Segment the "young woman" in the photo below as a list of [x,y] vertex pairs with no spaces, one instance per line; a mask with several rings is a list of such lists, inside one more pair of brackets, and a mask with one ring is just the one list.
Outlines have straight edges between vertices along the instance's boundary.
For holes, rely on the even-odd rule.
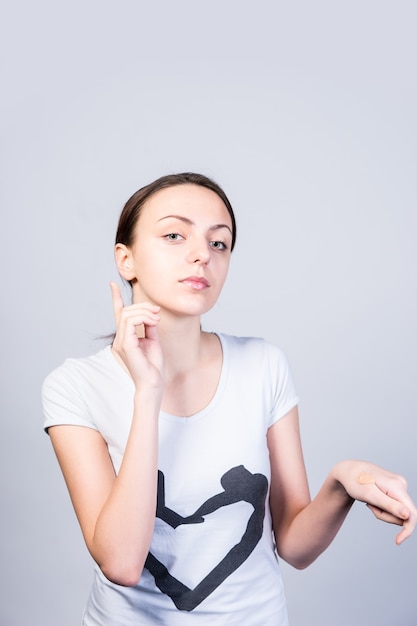
[[133,194],[121,213],[114,251],[119,273],[132,286],[133,304],[125,307],[117,284],[111,284],[116,330],[113,344],[89,358],[69,359],[46,379],[43,389],[45,424],[62,469],[87,547],[96,562],[95,578],[84,616],[84,626],[178,625],[283,626],[288,623],[277,554],[298,569],[306,567],[324,551],[337,533],[355,499],[365,502],[378,519],[402,526],[396,541],[401,544],[415,529],[417,510],[409,496],[404,479],[367,462],[347,460],[334,466],[316,497],[311,501],[300,442],[296,396],[285,356],[275,346],[257,338],[242,338],[205,332],[201,327],[201,316],[215,305],[226,278],[237,229],[232,208],[220,186],[204,176],[188,173],[163,177]]

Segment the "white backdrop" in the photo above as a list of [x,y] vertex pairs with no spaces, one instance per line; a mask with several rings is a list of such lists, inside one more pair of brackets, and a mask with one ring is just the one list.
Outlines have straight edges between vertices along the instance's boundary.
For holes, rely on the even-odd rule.
[[[416,445],[416,232],[417,96],[415,62],[417,5],[411,0],[256,2],[229,0],[159,2],[92,0],[62,2],[22,0],[2,6],[0,44],[2,49],[1,100],[2,321],[1,502],[1,626],[72,626],[79,624],[93,569],[47,436],[43,433],[39,390],[44,376],[67,357],[85,355],[103,347],[97,337],[113,330],[108,282],[115,278],[112,245],[119,210],[133,191],[162,174],[191,169],[213,176],[228,193],[237,213],[239,233],[231,271],[222,299],[205,321],[206,327],[236,334],[264,336],[281,346],[289,358],[299,392],[304,449],[313,495],[334,463],[344,458],[368,458],[408,477],[412,496],[417,498]],[[283,565],[292,626],[412,626],[417,624],[417,536],[398,548],[394,543],[396,529],[380,524],[358,503],[334,543],[318,561],[302,573]]]

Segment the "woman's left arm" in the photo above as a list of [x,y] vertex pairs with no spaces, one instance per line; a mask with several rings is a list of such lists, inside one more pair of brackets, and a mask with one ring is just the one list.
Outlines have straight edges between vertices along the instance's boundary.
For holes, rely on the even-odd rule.
[[302,569],[312,563],[331,543],[341,526],[355,500],[365,502],[377,518],[386,522],[401,525],[402,529],[395,540],[399,544],[412,534],[417,522],[417,509],[407,492],[407,485],[405,479],[368,462],[351,460],[338,463],[331,471],[316,497],[311,501],[300,439],[297,407],[268,429],[268,443],[271,465],[271,483],[270,504],[274,531],[278,554],[295,567]]

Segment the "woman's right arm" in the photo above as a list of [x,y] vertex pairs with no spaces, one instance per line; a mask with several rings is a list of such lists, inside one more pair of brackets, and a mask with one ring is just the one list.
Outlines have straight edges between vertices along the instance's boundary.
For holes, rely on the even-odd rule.
[[[131,586],[138,582],[148,553],[154,527],[157,491],[158,421],[163,385],[163,359],[156,328],[159,319],[156,306],[145,304],[124,307],[118,287],[112,284],[112,290],[117,330],[113,348],[129,370],[135,384],[132,423],[122,462],[116,477],[106,444],[100,433],[86,427],[61,425],[50,427],[49,434],[66,482],[70,495],[87,547],[106,577],[117,584]],[[135,329],[143,323],[145,328],[145,336],[139,340]]]

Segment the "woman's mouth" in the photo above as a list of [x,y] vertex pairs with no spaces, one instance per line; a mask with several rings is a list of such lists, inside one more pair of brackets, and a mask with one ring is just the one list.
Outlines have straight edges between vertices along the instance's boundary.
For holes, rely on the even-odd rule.
[[197,276],[191,276],[179,281],[183,284],[195,290],[203,290],[209,287],[209,283],[205,277]]

